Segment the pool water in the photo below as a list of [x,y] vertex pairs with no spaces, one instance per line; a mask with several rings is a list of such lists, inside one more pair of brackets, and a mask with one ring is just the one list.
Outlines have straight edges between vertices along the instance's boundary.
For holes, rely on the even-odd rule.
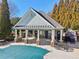
[[50,51],[44,49],[33,46],[24,46],[18,45],[14,45],[7,48],[3,49],[0,49],[0,59],[43,59],[43,56]]

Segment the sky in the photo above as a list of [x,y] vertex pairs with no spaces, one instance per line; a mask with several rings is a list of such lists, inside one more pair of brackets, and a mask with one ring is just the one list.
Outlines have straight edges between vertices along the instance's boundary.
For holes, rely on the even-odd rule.
[[33,8],[39,11],[44,11],[42,12],[48,13],[52,11],[55,4],[56,4],[60,1],[58,0],[9,0],[14,3],[18,9],[18,10],[15,15],[16,16],[23,16],[23,15],[28,9],[32,7]]

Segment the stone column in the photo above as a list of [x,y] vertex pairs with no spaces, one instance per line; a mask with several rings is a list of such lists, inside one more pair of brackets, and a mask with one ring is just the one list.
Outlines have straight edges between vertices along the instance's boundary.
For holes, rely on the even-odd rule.
[[22,32],[20,28],[19,33],[19,37],[22,38]]
[[39,37],[39,29],[37,32],[37,39],[36,42],[38,46],[39,44],[39,40],[40,42]]
[[25,30],[25,41],[27,44],[28,34],[28,30]]
[[33,29],[33,35],[35,35],[35,31]]
[[62,42],[63,36],[63,30],[60,30],[60,42]]
[[52,30],[51,35],[51,46],[54,47],[55,35],[55,30]]
[[15,29],[15,36],[14,40],[16,43],[17,38],[18,34],[17,36],[17,29]]

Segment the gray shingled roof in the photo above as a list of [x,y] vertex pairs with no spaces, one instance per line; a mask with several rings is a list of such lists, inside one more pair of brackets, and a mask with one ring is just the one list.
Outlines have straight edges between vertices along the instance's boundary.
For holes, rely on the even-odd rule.
[[24,15],[21,19],[13,28],[16,29],[63,29],[63,27],[53,19],[51,18],[46,14],[42,12],[39,12],[32,8],[33,9],[31,9],[26,13]]
[[44,20],[47,20],[50,24],[51,22],[51,26],[52,25],[56,28],[64,29],[63,28],[63,27],[57,22],[49,16],[43,12],[39,12],[35,10],[36,12],[44,18],[46,19]]

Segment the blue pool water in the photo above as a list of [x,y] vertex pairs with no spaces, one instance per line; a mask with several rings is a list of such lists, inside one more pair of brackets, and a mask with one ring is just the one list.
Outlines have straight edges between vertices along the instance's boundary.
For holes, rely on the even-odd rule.
[[22,46],[18,45],[16,46],[14,45],[7,48],[3,49],[0,49],[0,59],[43,59],[43,57],[47,52],[48,54],[48,51],[44,49],[32,46]]

